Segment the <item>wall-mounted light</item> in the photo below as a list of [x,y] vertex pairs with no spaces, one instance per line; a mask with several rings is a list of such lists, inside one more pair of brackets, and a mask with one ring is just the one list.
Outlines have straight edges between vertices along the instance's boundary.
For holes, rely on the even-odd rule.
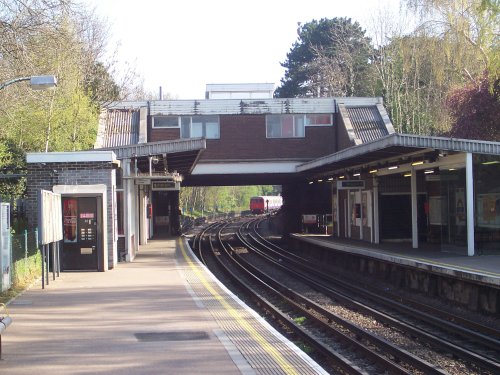
[[328,178],[328,181],[333,181],[333,179],[335,178],[332,177]]
[[318,183],[323,182],[323,179],[318,179],[317,181]]
[[422,160],[418,161],[415,161],[411,163],[412,166],[423,165],[424,163],[424,161]]
[[500,161],[490,161],[481,163],[483,165],[491,165],[500,163]]
[[432,169],[428,170],[425,170],[424,173],[426,174],[430,174],[434,173],[434,170]]
[[344,179],[345,177],[345,175],[342,175],[337,178],[341,179]]
[[360,176],[360,172],[356,172],[358,173],[354,173],[353,176],[356,177]]
[[403,177],[411,177],[412,174],[410,173],[412,172],[403,174]]
[[392,165],[394,166],[389,166],[388,169],[390,170],[394,170],[399,168],[399,166],[397,165]]
[[310,181],[309,184],[310,185],[314,183],[313,181]]
[[378,171],[378,169],[373,169],[368,172],[371,174],[379,172]]

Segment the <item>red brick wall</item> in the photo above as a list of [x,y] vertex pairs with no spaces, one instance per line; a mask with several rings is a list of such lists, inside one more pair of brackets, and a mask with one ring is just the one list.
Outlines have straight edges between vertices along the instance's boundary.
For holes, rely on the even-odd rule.
[[[335,126],[321,127],[306,127],[306,138],[282,138],[266,139],[266,128],[265,115],[227,115],[220,117],[220,139],[207,139],[207,148],[202,154],[200,160],[208,160],[249,159],[253,160],[264,159],[310,159],[336,152],[335,139]],[[177,139],[180,137],[180,129],[156,129],[150,128],[149,142]]]
[[178,128],[171,129],[167,128],[158,128],[154,129],[150,127],[150,130],[148,138],[148,142],[153,142],[169,140],[175,140],[180,138],[180,129]]

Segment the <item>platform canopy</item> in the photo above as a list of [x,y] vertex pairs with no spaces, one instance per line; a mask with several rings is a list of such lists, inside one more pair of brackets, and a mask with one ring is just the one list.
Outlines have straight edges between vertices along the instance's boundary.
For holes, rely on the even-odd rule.
[[356,146],[301,164],[295,168],[297,172],[308,175],[316,175],[336,173],[342,173],[348,170],[378,168],[389,165],[394,162],[418,160],[424,158],[432,160],[444,155],[456,153],[472,153],[492,155],[500,155],[500,142],[495,142],[437,137],[400,134],[394,133],[374,141]]
[[176,171],[182,175],[187,175],[192,171],[202,151],[206,149],[206,143],[205,139],[197,138],[199,139],[188,139],[164,141],[111,147],[107,148],[101,148],[98,150],[109,150],[115,152],[117,160],[129,159],[136,160],[139,170],[144,171],[148,171],[151,164],[154,170],[159,171],[163,170]]

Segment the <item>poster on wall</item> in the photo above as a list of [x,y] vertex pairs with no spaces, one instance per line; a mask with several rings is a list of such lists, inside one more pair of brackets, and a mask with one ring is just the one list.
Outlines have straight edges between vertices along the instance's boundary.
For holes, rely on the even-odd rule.
[[497,228],[500,227],[500,194],[496,193],[490,194],[479,194],[477,198],[478,225],[485,227],[493,227]]
[[64,239],[63,237],[65,243],[77,243],[77,199],[64,199],[63,215]]
[[463,187],[458,189],[456,189],[455,196],[455,203],[456,221],[456,225],[465,225],[466,223],[465,206],[465,196]]
[[448,221],[447,212],[448,212],[447,201],[441,196],[430,196],[429,199],[429,223],[432,225],[447,225]]

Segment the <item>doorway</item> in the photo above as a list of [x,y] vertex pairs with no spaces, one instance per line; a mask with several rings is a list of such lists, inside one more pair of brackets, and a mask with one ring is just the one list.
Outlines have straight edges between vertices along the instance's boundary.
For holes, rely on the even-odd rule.
[[63,235],[61,261],[61,267],[63,271],[68,270],[81,270],[98,271],[99,269],[102,239],[102,197],[76,197],[68,196],[62,198],[63,220]]

